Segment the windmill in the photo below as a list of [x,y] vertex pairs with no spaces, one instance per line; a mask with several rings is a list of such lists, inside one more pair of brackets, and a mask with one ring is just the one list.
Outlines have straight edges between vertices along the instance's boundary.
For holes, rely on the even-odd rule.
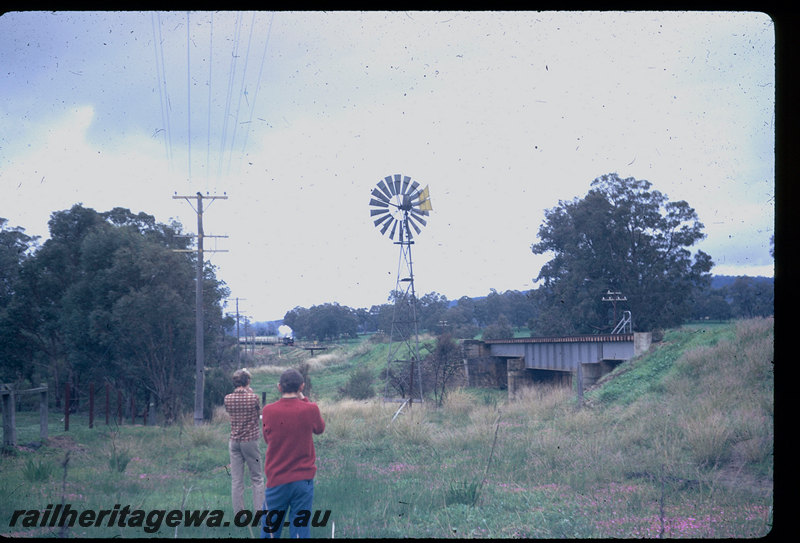
[[422,390],[417,315],[411,247],[414,243],[412,230],[418,235],[427,223],[424,218],[432,210],[428,186],[420,190],[420,184],[407,176],[396,174],[379,181],[371,193],[370,216],[382,235],[387,235],[400,249],[395,289],[392,294],[394,301],[389,353],[387,359],[385,401],[391,401],[393,392],[399,393],[402,401],[413,403],[415,398],[422,402]]

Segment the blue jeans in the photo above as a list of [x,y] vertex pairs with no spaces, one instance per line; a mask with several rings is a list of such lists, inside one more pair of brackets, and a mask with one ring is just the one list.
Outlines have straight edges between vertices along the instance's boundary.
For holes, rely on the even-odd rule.
[[[284,525],[289,525],[289,534],[291,538],[310,538],[310,530],[311,512],[314,490],[314,479],[309,479],[288,483],[265,489],[265,498],[263,507],[268,513],[262,517],[261,526],[261,538],[279,538]],[[287,513],[291,513],[288,520],[284,520]]]

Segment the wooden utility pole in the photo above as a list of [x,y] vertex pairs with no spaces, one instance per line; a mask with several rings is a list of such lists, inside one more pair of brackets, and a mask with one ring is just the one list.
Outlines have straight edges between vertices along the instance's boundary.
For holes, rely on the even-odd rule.
[[[199,191],[193,196],[184,196],[174,195],[172,199],[185,199],[192,205],[191,200],[196,200],[197,206],[192,206],[195,211],[197,215],[197,249],[196,292],[196,372],[194,418],[195,426],[201,425],[203,421],[204,369],[204,331],[203,290],[204,252],[203,241],[204,237],[228,237],[226,236],[205,236],[203,229],[203,200],[227,199],[227,196],[203,196]],[[178,252],[194,252],[194,250],[174,250]],[[211,252],[227,252],[223,250],[212,250]]]
[[617,324],[617,302],[627,301],[627,297],[623,295],[618,291],[610,291],[610,288],[602,298],[602,301],[607,301],[612,302],[613,306],[613,313],[614,311],[613,322],[614,326],[618,325]]
[[240,359],[241,359],[240,337],[239,318],[240,320],[239,311],[239,300],[245,300],[244,298],[240,298],[236,297],[236,333],[237,345],[236,349],[237,357],[237,368],[241,367]]

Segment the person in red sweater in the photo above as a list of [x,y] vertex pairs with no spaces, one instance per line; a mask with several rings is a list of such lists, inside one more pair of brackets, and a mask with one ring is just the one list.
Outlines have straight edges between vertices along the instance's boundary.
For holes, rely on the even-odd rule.
[[317,405],[303,395],[304,379],[298,370],[290,369],[282,373],[278,386],[282,398],[263,407],[262,414],[262,433],[267,446],[265,465],[266,483],[264,509],[269,512],[262,518],[261,537],[280,537],[284,523],[283,518],[290,510],[289,531],[291,538],[310,536],[309,522],[314,492],[314,478],[316,471],[313,435],[323,433],[325,425]]

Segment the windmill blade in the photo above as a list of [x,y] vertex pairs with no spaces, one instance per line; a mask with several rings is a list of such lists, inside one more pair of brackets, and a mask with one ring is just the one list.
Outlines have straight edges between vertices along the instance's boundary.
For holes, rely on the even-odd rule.
[[421,232],[421,230],[416,224],[413,220],[409,220],[411,219],[410,217],[408,222],[413,228],[417,234],[418,236]]
[[394,177],[394,186],[395,194],[401,194],[400,187],[401,189],[401,174],[395,174]]
[[388,219],[392,218],[391,214],[388,214],[381,217],[380,217],[374,221],[374,225],[377,227],[379,224],[387,219]]
[[[390,201],[393,194],[389,189],[385,183],[384,185],[384,181],[379,181],[377,185],[380,189],[386,196]],[[390,180],[389,176],[385,179]]]
[[391,217],[391,220],[387,221],[381,229],[380,231],[382,235],[385,234],[386,230],[388,229],[390,225],[395,224],[397,222],[394,218],[390,216],[388,217]]
[[408,194],[413,194],[413,198],[416,198],[417,194],[414,194],[417,189],[420,186],[418,182],[414,181],[413,181],[409,189]]
[[389,239],[394,239],[394,236],[398,222],[398,221],[395,220],[392,227],[389,237],[391,238]]
[[389,203],[390,199],[386,196],[380,191],[376,188],[377,189],[373,189],[371,193],[375,198],[386,202]]
[[395,190],[394,183],[392,176],[390,175],[391,176],[386,176],[384,179],[389,190],[392,195],[393,196],[397,194],[397,191]]
[[385,214],[390,213],[390,209],[374,209],[370,210],[370,216],[373,216],[381,214]]
[[389,203],[374,198],[370,200],[370,205],[387,208],[389,207]]
[[412,208],[410,211],[414,213],[415,217],[428,216],[431,214],[427,211],[421,211],[417,209]]
[[409,184],[410,184],[411,178],[407,176],[404,176],[402,184],[402,194],[406,195],[410,194],[407,191]]
[[419,212],[411,208],[410,213],[410,218],[415,220],[419,222],[422,226],[426,226],[427,222],[422,217],[422,213]]

